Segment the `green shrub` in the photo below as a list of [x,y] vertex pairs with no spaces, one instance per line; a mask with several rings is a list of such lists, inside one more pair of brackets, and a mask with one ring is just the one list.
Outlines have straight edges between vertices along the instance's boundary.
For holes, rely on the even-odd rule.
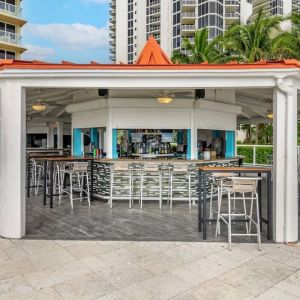
[[237,146],[237,154],[245,157],[244,159],[244,163],[253,163],[253,147],[249,147],[245,146],[243,147]]
[[273,148],[269,147],[260,147],[256,148],[256,163],[259,164],[272,164],[273,160]]
[[[272,164],[273,160],[273,148],[271,147],[257,147],[256,150],[256,163],[259,164]],[[242,147],[241,146],[237,146],[237,154],[245,157],[244,159],[244,163],[253,163],[253,150],[254,148],[250,146],[246,146]]]

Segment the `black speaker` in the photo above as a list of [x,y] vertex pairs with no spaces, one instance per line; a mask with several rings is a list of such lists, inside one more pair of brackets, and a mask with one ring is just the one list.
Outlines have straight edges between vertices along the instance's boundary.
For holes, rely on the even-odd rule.
[[205,89],[197,89],[196,92],[196,98],[205,98]]
[[107,97],[108,95],[108,89],[98,89],[98,93],[99,97]]

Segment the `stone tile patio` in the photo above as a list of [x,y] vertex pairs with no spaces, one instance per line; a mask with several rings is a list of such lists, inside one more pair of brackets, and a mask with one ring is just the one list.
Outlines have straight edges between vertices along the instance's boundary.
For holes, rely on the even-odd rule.
[[300,244],[290,245],[263,244],[261,252],[257,251],[257,244],[234,244],[232,252],[227,251],[227,243],[181,242],[80,241],[70,240],[10,240],[0,239],[0,299],[28,299],[32,300],[81,299],[121,300],[130,299],[142,300],[163,299],[185,300],[210,299],[300,299]]

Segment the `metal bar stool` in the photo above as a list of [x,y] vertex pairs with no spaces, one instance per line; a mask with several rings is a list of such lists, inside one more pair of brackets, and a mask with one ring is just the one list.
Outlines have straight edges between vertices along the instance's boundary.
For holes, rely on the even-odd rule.
[[[140,207],[142,210],[143,206],[143,200],[147,198],[150,199],[158,199],[159,203],[159,208],[162,209],[162,179],[161,166],[160,164],[152,163],[145,163],[142,169],[140,189]],[[145,195],[145,190],[147,193],[147,195]]]
[[[191,199],[191,170],[189,166],[188,165],[174,164],[172,170],[171,169],[170,180],[171,181],[170,188],[170,209],[173,209],[173,200],[175,199],[182,200],[187,199],[189,203],[189,209],[191,210],[192,206]],[[178,194],[178,197],[174,197],[174,192]]]
[[111,209],[113,206],[113,201],[114,199],[119,200],[123,198],[124,200],[124,198],[129,200],[129,208],[133,207],[132,206],[132,170],[130,165],[125,163],[117,163],[115,164],[111,164],[110,167],[110,197],[109,201],[110,207]]
[[[228,177],[231,181],[231,185],[223,186],[227,193],[228,198],[227,207],[227,213],[221,212],[222,200],[221,196],[218,208],[217,224],[216,229],[216,236],[219,232],[219,225],[221,218],[228,227],[228,236],[229,250],[231,250],[232,236],[257,236],[258,248],[260,251],[261,245],[260,218],[259,205],[258,194],[257,190],[258,182],[262,177]],[[232,220],[236,217],[242,217],[246,224],[246,233],[232,233]],[[238,212],[233,210],[231,206],[233,201],[242,200],[243,208],[244,212]],[[254,220],[253,215],[253,204],[254,200],[256,207],[256,221]],[[251,226],[253,223],[256,227],[256,233],[251,234]],[[246,201],[250,201],[250,209],[247,213],[247,208]]]
[[[73,201],[79,199],[81,203],[83,199],[87,199],[88,201],[88,205],[91,206],[90,197],[90,187],[88,171],[88,165],[90,165],[86,162],[75,162],[71,164],[69,164],[69,169],[61,169],[59,178],[61,179],[60,184],[61,190],[60,194],[67,193],[70,195],[70,201],[71,207],[73,210],[74,206],[74,205]],[[64,183],[62,179],[67,173],[70,177],[70,184],[69,188],[63,188]],[[79,198],[74,198],[73,196],[73,192],[77,192],[81,193]],[[83,193],[85,193],[87,197],[83,197]],[[86,190],[85,187],[85,182],[86,184]],[[60,200],[61,202],[61,197]]]
[[[232,173],[212,173],[210,195],[209,215],[209,219],[213,219],[213,213],[218,213],[218,210],[220,199],[225,191],[226,194],[226,190],[222,189],[224,188],[222,187],[231,186],[231,180],[227,178],[229,177],[233,177],[237,176],[236,174]],[[216,192],[217,196],[217,209],[213,211],[213,198]]]

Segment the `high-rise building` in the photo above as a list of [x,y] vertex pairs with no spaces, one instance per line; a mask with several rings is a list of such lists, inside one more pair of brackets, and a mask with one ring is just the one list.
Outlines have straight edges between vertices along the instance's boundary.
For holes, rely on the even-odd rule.
[[268,15],[272,16],[277,15],[288,15],[292,12],[300,12],[300,0],[253,0],[253,15],[252,17],[256,15],[262,9],[265,14]]
[[222,34],[231,23],[237,21],[244,23],[252,13],[252,7],[251,0],[111,0],[110,6],[111,8],[110,30],[111,60],[115,62],[132,63],[143,46],[149,36],[153,35],[167,54],[171,55],[173,50],[180,49],[183,38],[188,38],[193,42],[195,31],[208,26],[210,40],[218,35]]
[[26,21],[22,17],[21,0],[0,0],[0,59],[20,59],[20,55],[26,50],[22,45],[22,40],[20,32],[21,31],[21,27],[25,25]]

